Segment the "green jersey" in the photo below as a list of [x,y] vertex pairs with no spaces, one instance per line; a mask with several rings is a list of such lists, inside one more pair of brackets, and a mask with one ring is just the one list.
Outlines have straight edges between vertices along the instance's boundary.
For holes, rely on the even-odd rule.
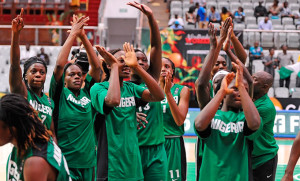
[[[160,102],[151,102],[146,105],[147,106],[141,107],[139,107],[137,111],[143,113],[147,115],[146,120],[149,122],[146,126],[146,128],[142,128],[138,130],[138,136],[139,146],[145,146],[158,145],[165,142],[164,133],[163,118],[163,116],[161,104]],[[145,83],[142,83],[140,86],[147,88]]]
[[120,89],[121,93],[121,97],[119,106],[115,107],[110,107],[106,106],[105,102],[105,98],[107,94],[109,86],[109,82],[103,82],[101,83],[96,83],[91,89],[91,97],[92,103],[95,109],[101,114],[105,114],[106,130],[107,137],[108,155],[108,180],[119,180],[134,181],[143,179],[143,174],[140,155],[138,143],[137,132],[136,109],[136,99],[140,99],[145,88],[142,87],[130,82],[123,82],[123,85]]
[[41,97],[37,96],[36,94],[31,91],[28,90],[27,93],[27,99],[32,107],[36,110],[38,111],[38,115],[41,120],[48,130],[50,130],[50,128],[52,120],[52,113],[54,108],[54,104],[53,100],[43,93],[43,96]]
[[204,147],[202,164],[200,170],[200,175],[199,180],[202,181],[212,180],[227,181],[248,181],[249,171],[248,173],[249,167],[248,162],[250,161],[248,157],[248,140],[246,139],[252,140],[257,137],[260,133],[262,126],[260,126],[259,130],[253,132],[246,126],[244,112],[235,113],[231,111],[225,112],[218,110],[215,115],[211,122],[210,126],[205,131],[200,133],[195,129],[196,134],[205,140],[205,147]]
[[38,148],[30,148],[26,151],[25,155],[21,158],[17,155],[17,148],[13,146],[12,152],[9,158],[7,168],[7,180],[12,181],[10,180],[16,181],[20,181],[24,180],[23,169],[24,171],[24,164],[26,160],[27,159],[33,156],[37,157],[36,156],[44,158],[48,163],[50,165],[58,171],[56,180],[59,181],[71,181],[71,180],[67,163],[59,147],[53,142],[52,138],[47,142],[49,143],[40,143],[36,144]]
[[[164,130],[164,135],[167,136],[182,136],[184,133],[184,125],[180,126],[177,126],[174,119],[169,105],[166,96],[165,98],[162,102],[161,100],[161,105],[163,110],[163,114]],[[174,84],[171,88],[171,90],[170,90],[177,105],[179,104],[180,98],[180,93],[182,89],[184,86],[176,84]]]
[[91,76],[88,73],[85,80],[85,87],[80,90],[80,93],[77,98],[68,88],[64,87],[64,75],[59,82],[56,82],[54,76],[52,76],[49,93],[55,102],[56,106],[55,108],[58,113],[54,120],[57,121],[57,135],[58,144],[65,156],[67,161],[70,168],[88,168],[96,166],[96,147],[94,127],[93,118],[95,111],[93,111],[89,91],[91,84],[93,81]]
[[262,119],[263,129],[259,137],[253,141],[252,162],[252,168],[255,169],[275,157],[279,148],[274,137],[273,128],[276,114],[276,110],[273,103],[272,102],[266,93],[265,95],[255,101],[254,103]]

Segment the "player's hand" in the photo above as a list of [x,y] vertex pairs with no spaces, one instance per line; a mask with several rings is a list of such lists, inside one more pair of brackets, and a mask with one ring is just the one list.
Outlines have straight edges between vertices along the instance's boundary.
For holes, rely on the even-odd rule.
[[244,87],[243,78],[243,68],[240,61],[236,61],[237,65],[237,70],[236,77],[235,86],[240,89],[240,88]]
[[167,71],[166,74],[165,78],[163,79],[165,79],[164,90],[164,91],[166,94],[169,93],[172,86],[172,74],[171,76],[170,72]]
[[142,127],[145,128],[146,128],[145,124],[148,124],[148,121],[146,119],[147,115],[146,114],[137,112],[136,114],[137,118],[137,122],[138,122],[137,128],[138,130],[142,128]]
[[20,13],[17,17],[12,20],[12,30],[14,33],[18,33],[22,30],[24,26],[23,17],[23,12],[24,12],[23,8],[22,8]]
[[223,79],[222,81],[220,90],[225,92],[227,94],[225,95],[230,94],[235,90],[233,89],[229,89],[228,87],[230,83],[231,83],[234,78],[235,74],[232,72],[228,74],[223,78]]
[[225,40],[227,36],[229,27],[230,27],[232,23],[232,20],[229,16],[222,25],[220,29],[220,41],[222,44]]
[[142,12],[147,16],[149,16],[153,15],[153,13],[151,9],[146,5],[145,4],[141,4],[135,1],[131,1],[133,2],[128,2],[127,5],[129,5],[138,9]]
[[83,16],[79,18],[75,15],[73,15],[73,20],[71,21],[72,29],[67,31],[71,34],[69,35],[73,35],[81,37],[85,35],[85,33],[83,27],[88,25],[87,22],[88,20],[89,22],[89,17],[85,17]]
[[208,29],[209,27],[208,34],[210,38],[210,46],[214,48],[218,47],[217,46],[217,42],[216,33],[217,29],[215,29],[213,24],[211,23],[209,23],[208,27]]
[[136,55],[132,44],[131,46],[130,43],[125,42],[123,45],[123,48],[125,52],[125,56],[122,56],[122,57],[124,60],[126,65],[132,68],[136,68],[139,65],[137,61]]
[[228,30],[227,37],[224,43],[223,44],[223,49],[224,51],[228,51],[230,47],[230,42],[231,36],[233,32],[233,29],[231,25]]
[[105,48],[98,45],[95,46],[100,55],[104,58],[103,59],[107,65],[112,66],[114,64],[116,64],[120,63],[118,61],[112,54],[105,50]]

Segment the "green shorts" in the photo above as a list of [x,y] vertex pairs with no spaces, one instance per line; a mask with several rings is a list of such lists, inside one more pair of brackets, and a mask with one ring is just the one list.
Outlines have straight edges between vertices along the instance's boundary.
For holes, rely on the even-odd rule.
[[95,181],[95,167],[90,167],[92,168],[69,168],[71,177],[73,181]]
[[167,158],[165,149],[163,143],[162,144],[150,146],[139,146],[141,158],[143,171],[145,181],[154,181],[152,180],[159,181],[166,181],[167,179]]
[[165,137],[165,149],[167,154],[168,164],[168,176],[167,180],[169,181],[176,180],[186,180],[186,171],[187,167],[186,158],[185,148],[183,138],[182,136],[178,137],[174,137],[170,138],[171,137]]

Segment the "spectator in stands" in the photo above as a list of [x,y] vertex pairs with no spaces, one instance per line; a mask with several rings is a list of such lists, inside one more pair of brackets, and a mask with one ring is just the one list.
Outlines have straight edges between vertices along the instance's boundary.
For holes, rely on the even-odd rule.
[[179,21],[175,21],[174,24],[169,28],[176,29],[183,29],[183,26],[180,25]]
[[216,23],[220,23],[221,20],[220,13],[219,14],[216,10],[216,7],[215,6],[211,6],[211,11],[208,17],[209,21],[209,22]]
[[264,1],[262,0],[260,0],[259,3],[259,5],[255,7],[254,14],[255,17],[258,18],[256,17],[267,16],[268,14],[267,9],[262,5]]
[[35,56],[36,55],[34,51],[31,49],[30,48],[30,44],[27,43],[26,45],[26,49],[21,51],[21,55],[20,60],[21,64],[24,64],[25,61],[31,57]]
[[272,24],[271,19],[270,21],[268,16],[266,16],[265,19],[260,21],[259,24],[259,29],[262,30],[272,30]]
[[174,25],[174,24],[177,20],[181,26],[184,26],[184,22],[182,18],[177,15],[179,14],[175,14],[174,17],[173,19],[173,17],[169,20],[168,25],[169,27],[173,25]]
[[237,23],[243,23],[245,18],[245,13],[243,12],[243,8],[241,7],[239,7],[237,11],[234,12],[234,22]]
[[295,24],[297,27],[298,30],[300,26],[298,28],[298,25],[300,25],[300,8],[298,12],[294,14]]
[[264,71],[267,72],[273,76],[274,79],[275,71],[275,70],[278,64],[278,60],[274,55],[274,48],[270,48],[269,51],[269,55],[264,58],[262,62],[263,62],[264,66]]
[[199,23],[199,27],[200,29],[204,29],[207,28],[207,23],[208,25],[207,19],[207,15],[206,11],[205,6],[200,6],[197,12],[197,20]]
[[279,19],[280,12],[280,8],[278,4],[279,2],[278,0],[274,0],[273,5],[269,7],[269,11],[268,9],[270,16],[271,14],[271,19]]
[[50,63],[48,53],[47,55],[44,51],[44,48],[42,48],[41,47],[40,52],[41,53],[37,54],[37,57],[39,57],[45,61],[48,66],[49,64]]
[[[278,54],[279,68],[280,69],[288,65],[293,64],[294,64],[294,62],[292,54],[287,54],[287,47],[286,45],[282,45],[281,47],[282,51],[283,52]],[[279,83],[281,88],[282,87],[284,86],[284,81],[285,83],[285,87],[289,88],[290,80],[290,76],[289,76],[285,78],[280,78]]]
[[281,7],[280,12],[281,17],[294,17],[291,10],[288,6],[288,2],[286,0],[283,4],[283,7]]
[[197,4],[198,3],[201,8],[202,5],[202,7],[206,6],[206,0],[190,0],[191,3]]
[[195,10],[195,6],[191,6],[189,9],[189,11],[185,13],[185,15],[186,21],[188,25],[195,25],[196,23],[196,17],[194,13]]
[[250,56],[250,61],[255,60],[261,60],[263,57],[263,48],[259,46],[259,42],[256,41],[254,44],[255,45],[249,48]]
[[226,7],[222,7],[221,17],[221,21],[223,22],[229,17],[231,17],[232,19],[233,16],[231,12],[227,10],[227,8]]

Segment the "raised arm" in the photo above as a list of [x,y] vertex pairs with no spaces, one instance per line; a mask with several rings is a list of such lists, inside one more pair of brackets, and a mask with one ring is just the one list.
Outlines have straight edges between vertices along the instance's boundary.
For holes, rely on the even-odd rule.
[[296,164],[300,156],[300,132],[298,132],[298,134],[292,146],[290,155],[288,163],[285,171],[285,175],[283,177],[281,181],[293,181],[293,175],[295,167]]
[[219,90],[215,96],[201,111],[197,116],[195,119],[195,127],[197,131],[201,132],[207,129],[208,126],[210,125],[211,121],[214,117],[223,99],[227,94],[231,94],[233,91],[232,89],[228,89],[228,86],[233,79],[235,75],[234,73],[229,73],[223,78],[220,90]]
[[119,64],[115,57],[104,49],[104,48],[97,45],[96,46],[97,50],[104,59],[104,60],[111,70],[109,80],[109,86],[108,90],[107,95],[104,100],[106,105],[110,107],[115,107],[119,105],[121,96],[120,91],[119,71]]
[[20,49],[19,45],[20,33],[24,26],[24,23],[22,18],[23,14],[23,7],[21,10],[20,16],[19,14],[15,19],[12,20],[12,38],[11,42],[10,59],[9,81],[10,87],[10,91],[13,93],[17,93],[27,97],[27,89],[25,84],[23,80],[22,79],[22,71],[20,65]]
[[79,35],[79,39],[80,38],[86,50],[88,57],[89,65],[90,63],[91,68],[88,73],[89,73],[96,82],[100,82],[101,68],[100,60],[98,58],[94,50],[92,45],[88,39],[83,28],[82,27],[81,32]]
[[172,83],[171,79],[172,79],[171,75],[167,73],[167,75],[165,78],[165,84],[164,91],[166,95],[167,100],[170,107],[171,112],[177,126],[180,126],[184,124],[185,119],[188,112],[190,95],[190,91],[189,91],[188,87],[184,87],[181,91],[180,96],[180,100],[178,106],[174,99],[172,94],[170,90],[172,85]]
[[162,59],[161,41],[160,32],[158,26],[151,9],[147,6],[143,4],[140,4],[134,1],[135,2],[131,2],[127,3],[129,5],[134,7],[138,9],[146,15],[148,19],[150,30],[150,42],[151,46],[150,55],[150,66],[148,70],[149,74],[158,82],[160,75],[162,63],[161,59]]
[[136,56],[134,50],[133,46],[128,43],[124,43],[123,48],[125,52],[125,57],[122,58],[124,59],[126,64],[134,70],[143,80],[147,86],[148,89],[145,90],[142,95],[142,100],[146,101],[147,102],[155,102],[160,101],[164,99],[164,95],[163,91],[159,86],[155,79],[150,75],[138,64]]
[[71,32],[70,33],[61,50],[58,56],[54,70],[54,77],[57,83],[60,80],[63,74],[63,70],[65,65],[68,61],[68,57],[72,46],[74,41],[79,34],[81,33],[83,26],[85,26],[87,21],[89,20],[89,17],[82,17],[78,19],[76,15],[73,15],[72,28],[69,32]]
[[235,35],[234,32],[231,35],[231,40],[234,50],[235,53],[239,59],[244,65],[245,63],[247,58],[247,54],[246,51],[245,51],[243,46]]
[[243,69],[239,64],[237,72],[236,81],[237,87],[239,90],[242,106],[246,120],[248,128],[253,131],[257,130],[260,126],[261,121],[260,116],[252,100],[247,91],[243,82]]

